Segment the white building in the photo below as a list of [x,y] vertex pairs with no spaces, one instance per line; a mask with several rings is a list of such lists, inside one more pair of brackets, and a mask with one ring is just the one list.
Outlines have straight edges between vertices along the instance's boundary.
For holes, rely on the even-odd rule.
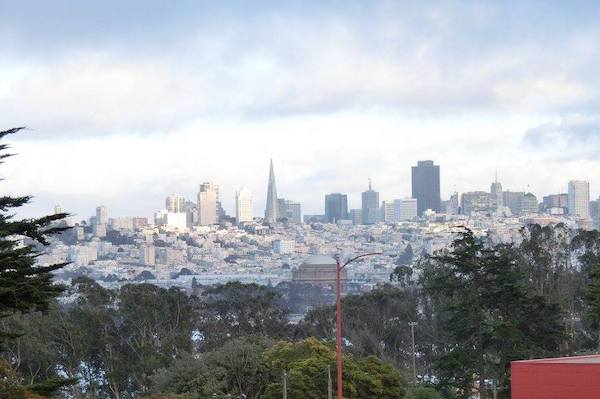
[[96,224],[102,224],[106,225],[108,222],[108,212],[106,206],[98,206],[96,209],[96,216],[95,220]]
[[413,198],[394,199],[394,220],[399,222],[404,221],[412,220],[416,218],[418,210],[417,205],[417,199]]
[[253,200],[252,193],[245,187],[241,187],[240,190],[236,192],[236,219],[238,223],[249,222],[253,220]]
[[382,203],[381,208],[382,215],[381,216],[381,220],[385,223],[394,223],[398,221],[395,217],[395,202],[393,201],[388,200],[384,200]]
[[295,241],[291,240],[286,240],[278,239],[280,240],[275,240],[273,243],[273,250],[278,254],[282,255],[287,254],[291,254],[295,252]]
[[183,231],[187,229],[187,214],[183,212],[173,213],[167,211],[164,224],[168,227],[173,229],[177,229]]
[[589,183],[586,181],[579,181],[573,180],[568,183],[568,210],[570,215],[576,216],[582,218],[589,218]]
[[139,259],[140,263],[147,265],[155,265],[156,261],[156,253],[154,245],[145,245],[140,248],[140,255]]
[[120,217],[118,218],[114,218],[110,219],[110,224],[112,229],[115,230],[133,230],[133,218],[129,217]]
[[198,194],[198,225],[213,225],[218,223],[218,211],[219,213],[218,204],[219,198],[218,187],[215,183],[206,182],[200,185],[200,190]]

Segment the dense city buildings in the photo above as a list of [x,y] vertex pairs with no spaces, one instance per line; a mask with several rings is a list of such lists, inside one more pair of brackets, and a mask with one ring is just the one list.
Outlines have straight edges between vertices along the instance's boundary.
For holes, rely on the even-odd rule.
[[[474,191],[451,194],[440,211],[435,211],[429,206],[419,215],[419,199],[409,197],[380,201],[379,194],[371,186],[360,195],[361,208],[348,210],[349,194],[332,193],[325,195],[325,213],[306,215],[303,221],[300,202],[277,197],[273,167],[271,162],[268,194],[265,200],[265,218],[253,218],[253,197],[246,186],[235,192],[235,220],[219,218],[223,211],[219,209],[219,188],[213,183],[202,183],[196,202],[186,201],[182,195],[170,195],[151,221],[144,217],[109,217],[106,206],[99,206],[88,220],[79,222],[69,221],[72,230],[54,239],[47,252],[38,258],[39,264],[70,262],[59,277],[68,280],[72,275],[85,274],[110,287],[137,281],[147,281],[164,286],[190,287],[192,278],[199,284],[204,285],[234,281],[274,284],[292,281],[328,287],[334,279],[333,257],[338,255],[346,259],[356,254],[376,252],[402,255],[407,248],[418,256],[446,248],[452,241],[457,228],[468,227],[478,236],[484,236],[493,243],[509,243],[519,239],[521,229],[528,224],[553,225],[561,223],[571,229],[589,229],[600,224],[600,200],[589,202],[589,186],[587,182],[570,182],[568,194],[547,195],[541,205],[533,193],[504,191],[498,181],[491,184],[490,191]],[[366,290],[388,281],[395,264],[385,259],[368,259],[350,268],[345,276],[350,287]],[[436,176],[438,167],[429,162],[421,162],[417,168],[423,167]],[[415,173],[415,181],[426,180],[421,170]],[[581,218],[585,213],[592,218]]]
[[344,220],[348,219],[348,201],[347,194],[335,193],[325,195],[325,214],[327,222],[331,223],[335,223],[340,220]]
[[417,199],[418,215],[422,215],[425,210],[430,209],[436,212],[441,212],[440,177],[440,167],[434,164],[434,162],[430,160],[418,161],[417,166],[412,166],[412,198]]
[[568,211],[570,215],[582,218],[590,218],[589,209],[589,184],[587,181],[573,180],[568,183]]
[[236,193],[235,201],[236,211],[236,220],[238,223],[249,222],[253,220],[253,199],[252,194],[246,187],[242,186]]
[[267,196],[264,220],[269,223],[276,223],[279,217],[278,212],[278,205],[277,201],[278,199],[276,187],[275,177],[273,165],[273,161],[271,159],[270,164],[269,175],[267,192]]

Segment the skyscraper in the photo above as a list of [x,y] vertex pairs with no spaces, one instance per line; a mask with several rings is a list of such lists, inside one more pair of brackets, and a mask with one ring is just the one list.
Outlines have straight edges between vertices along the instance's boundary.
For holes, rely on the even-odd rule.
[[374,224],[378,222],[379,218],[380,211],[379,198],[379,193],[373,190],[372,189],[371,181],[369,178],[369,186],[368,190],[363,192],[361,197],[362,201],[362,220],[363,224]]
[[180,213],[184,212],[184,210],[185,198],[180,195],[174,194],[169,196],[168,196],[165,201],[166,208],[168,212],[175,213]]
[[440,181],[440,167],[436,165],[430,160],[425,161],[418,161],[417,166],[412,166],[412,198],[417,199],[418,213],[420,217],[425,210],[430,209],[436,212],[441,212]]
[[347,219],[348,217],[348,203],[346,194],[335,193],[325,195],[325,215],[328,223],[334,223],[340,220]]
[[502,186],[500,182],[499,183],[496,176],[496,180],[491,184],[491,188],[490,190],[491,194],[490,199],[490,207],[492,211],[497,212],[501,210],[504,205],[503,203]]
[[271,223],[276,223],[279,216],[278,213],[277,193],[274,172],[273,163],[271,159],[270,166],[269,177],[267,193],[267,199],[265,211],[265,221]]
[[215,184],[210,182],[206,182],[200,185],[200,190],[198,194],[198,225],[212,225],[218,223],[219,213],[219,209],[218,205],[219,201],[218,186]]
[[96,209],[96,218],[95,220],[96,224],[101,225],[106,225],[108,222],[108,214],[107,207],[105,206],[98,206]]
[[246,222],[250,222],[253,218],[252,206],[252,195],[250,191],[245,187],[240,187],[242,188],[236,192],[236,218],[238,223]]
[[570,215],[576,216],[582,218],[589,218],[589,183],[586,181],[579,181],[573,180],[568,183],[568,210]]
[[505,191],[502,193],[503,197],[503,203],[505,207],[508,207],[513,215],[519,215],[522,209],[522,205],[525,194],[524,192]]

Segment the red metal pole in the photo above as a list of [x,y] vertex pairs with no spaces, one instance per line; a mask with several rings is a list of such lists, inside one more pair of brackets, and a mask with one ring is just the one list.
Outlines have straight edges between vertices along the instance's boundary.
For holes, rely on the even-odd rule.
[[337,346],[337,399],[343,399],[343,381],[342,358],[342,325],[341,302],[341,270],[342,268],[340,264],[339,257],[336,261],[336,306]]

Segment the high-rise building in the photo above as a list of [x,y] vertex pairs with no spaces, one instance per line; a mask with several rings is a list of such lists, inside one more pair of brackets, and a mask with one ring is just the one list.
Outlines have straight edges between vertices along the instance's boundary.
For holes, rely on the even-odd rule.
[[395,217],[395,208],[394,201],[388,200],[384,200],[381,204],[381,218],[380,220],[387,224],[389,224],[397,222],[397,219]]
[[277,213],[280,220],[283,219],[290,223],[298,223],[298,224],[302,222],[301,205],[299,202],[283,199],[285,198],[279,198],[277,202]]
[[568,207],[568,194],[564,193],[559,194],[553,194],[543,197],[543,206],[544,210],[548,211],[554,208],[561,208],[565,210],[565,214]]
[[269,223],[276,223],[279,217],[278,212],[278,206],[277,199],[278,201],[275,179],[273,164],[273,162],[271,159],[270,166],[269,177],[267,193],[267,198],[265,212],[265,221]]
[[354,225],[358,225],[362,224],[362,209],[351,209],[349,213],[349,216],[352,221],[352,222]]
[[451,215],[455,215],[459,214],[460,206],[459,196],[458,192],[454,192],[456,193],[453,193],[448,201],[444,210],[446,214]]
[[496,181],[491,184],[490,194],[490,207],[492,211],[497,212],[501,210],[504,205],[503,202],[502,186],[500,182],[498,182],[496,177]]
[[525,194],[524,192],[503,191],[503,203],[505,207],[508,207],[513,215],[519,215],[521,211],[522,207],[523,198]]
[[108,223],[108,214],[107,207],[105,206],[98,206],[96,209],[96,218],[95,220],[96,224],[105,225]]
[[239,191],[236,192],[236,219],[238,223],[249,222],[253,220],[253,209],[252,211],[253,204],[252,199],[253,201],[252,193],[245,187],[241,187]]
[[394,199],[394,217],[395,221],[399,222],[412,220],[416,218],[418,214],[418,207],[417,200],[413,198]]
[[594,201],[590,201],[589,211],[590,213],[590,218],[592,219],[593,223],[593,228],[598,229],[600,226],[600,198],[598,198],[598,199]]
[[521,201],[519,215],[528,215],[537,214],[539,211],[539,203],[536,196],[532,193],[528,192],[529,193],[525,193]]
[[140,249],[140,253],[139,260],[141,264],[148,265],[155,265],[156,261],[156,255],[155,246],[153,245],[143,245]]
[[328,223],[334,223],[340,220],[348,219],[348,203],[346,194],[335,193],[325,195],[325,215]]
[[369,186],[368,190],[362,193],[362,224],[374,224],[378,222],[379,218],[380,209],[379,202],[379,192],[372,190],[371,180],[369,178]]
[[430,160],[425,161],[418,161],[417,166],[412,166],[412,198],[417,199],[418,211],[419,217],[425,210],[430,209],[436,212],[441,212],[440,181],[440,167]]
[[206,182],[200,185],[200,190],[198,194],[198,225],[213,225],[218,223],[219,217],[219,209],[218,205],[219,201],[218,186],[215,184],[210,182]]
[[185,198],[182,196],[177,194],[173,194],[169,196],[168,196],[165,201],[165,206],[168,211],[168,212],[175,213],[180,213],[184,212]]
[[589,218],[589,183],[586,181],[581,181],[573,180],[568,183],[568,210],[570,215],[576,216],[582,218]]
[[473,192],[467,192],[462,194],[461,205],[462,213],[469,216],[479,214],[484,214],[488,213],[490,204],[490,193],[482,191],[477,191]]

